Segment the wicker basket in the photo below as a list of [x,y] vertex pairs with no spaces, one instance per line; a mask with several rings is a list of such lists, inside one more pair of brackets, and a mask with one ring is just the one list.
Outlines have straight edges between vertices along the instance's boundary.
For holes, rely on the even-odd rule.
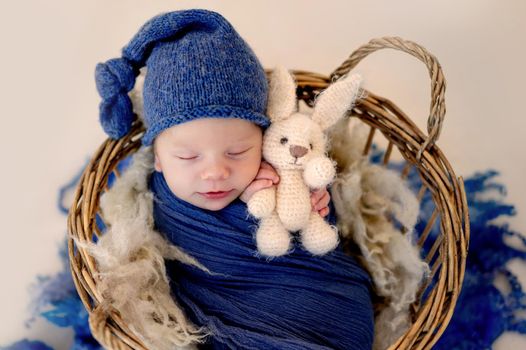
[[[305,71],[294,71],[298,86],[298,97],[311,105],[316,95],[336,79],[349,71],[369,54],[383,48],[391,48],[403,51],[417,57],[427,65],[431,79],[432,95],[427,137],[393,102],[368,92],[366,96],[350,113],[371,127],[364,154],[368,154],[375,136],[381,134],[386,140],[388,145],[382,161],[387,164],[395,145],[407,163],[400,175],[405,178],[413,166],[417,168],[423,184],[419,194],[420,199],[427,190],[431,193],[435,207],[419,240],[421,247],[427,240],[435,239],[425,244],[431,246],[426,258],[432,269],[432,276],[420,292],[423,298],[413,305],[413,318],[411,328],[394,343],[389,349],[430,349],[444,331],[451,317],[460,292],[464,272],[469,236],[469,218],[462,178],[457,178],[445,156],[435,144],[439,135],[445,111],[444,99],[445,81],[438,61],[422,47],[414,43],[397,38],[374,39],[358,49],[338,68],[329,77]],[[102,234],[96,223],[100,196],[107,188],[110,174],[118,175],[116,165],[141,147],[140,140],[144,129],[140,122],[136,121],[131,132],[120,140],[106,140],[96,152],[84,172],[76,191],[68,219],[68,232],[80,242],[91,242]],[[99,306],[103,300],[97,291],[96,266],[94,260],[83,247],[77,246],[71,237],[68,242],[70,262],[74,281],[80,297],[90,316],[90,327],[95,338],[105,347],[115,349],[145,349],[144,345],[131,332],[116,311],[104,312]],[[440,224],[440,234],[435,238],[428,235],[438,219]]]

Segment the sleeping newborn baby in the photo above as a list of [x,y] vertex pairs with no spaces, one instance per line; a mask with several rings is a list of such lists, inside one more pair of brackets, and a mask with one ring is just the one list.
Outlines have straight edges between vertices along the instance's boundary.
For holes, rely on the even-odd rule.
[[[276,185],[279,181],[276,171],[262,159],[262,135],[271,122],[266,115],[268,84],[265,72],[255,54],[226,19],[217,13],[205,10],[184,10],[158,15],[144,25],[123,51],[123,57],[109,61],[97,71],[97,85],[104,100],[101,106],[101,124],[110,137],[118,138],[127,133],[133,120],[127,93],[133,86],[135,78],[142,66],[147,67],[143,91],[144,115],[146,130],[141,142],[146,146],[153,146],[155,157],[155,170],[149,179],[149,188],[154,197],[153,214],[155,228],[172,244],[179,247],[198,261],[208,271],[174,260],[164,262],[173,297],[185,312],[185,316],[196,325],[205,327],[211,334],[201,348],[225,349],[371,349],[373,338],[373,313],[370,278],[353,257],[345,254],[340,246],[326,255],[314,256],[297,244],[289,254],[269,259],[258,254],[254,236],[259,222],[248,213],[246,202],[258,191]],[[312,209],[335,225],[334,210],[329,211],[330,202],[327,190],[323,188],[311,193]]]

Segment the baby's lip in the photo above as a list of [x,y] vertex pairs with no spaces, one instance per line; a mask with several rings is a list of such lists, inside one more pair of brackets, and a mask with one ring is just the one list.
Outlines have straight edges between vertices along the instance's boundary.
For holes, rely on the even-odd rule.
[[233,190],[231,190],[229,191],[212,192],[198,193],[202,196],[208,199],[214,200],[215,199],[221,199],[226,197],[230,195]]
[[202,193],[212,194],[216,193],[220,193],[232,191],[230,190],[222,190],[220,191],[215,191],[201,192]]

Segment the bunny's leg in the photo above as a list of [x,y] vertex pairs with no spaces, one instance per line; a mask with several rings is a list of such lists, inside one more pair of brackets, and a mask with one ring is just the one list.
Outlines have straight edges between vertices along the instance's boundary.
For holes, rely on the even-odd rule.
[[290,248],[291,237],[289,232],[284,227],[276,211],[273,211],[271,215],[261,220],[259,227],[256,233],[256,242],[258,250],[262,255],[269,256],[277,256],[284,255]]
[[308,225],[305,229],[301,231],[301,240],[305,249],[315,255],[322,255],[334,249],[338,244],[339,240],[337,228],[329,225],[317,212],[313,212],[310,216]]

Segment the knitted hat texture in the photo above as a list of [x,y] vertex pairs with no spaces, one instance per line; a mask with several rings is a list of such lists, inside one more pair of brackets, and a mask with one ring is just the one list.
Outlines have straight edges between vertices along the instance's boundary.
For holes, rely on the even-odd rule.
[[143,145],[150,145],[158,134],[169,127],[199,118],[238,118],[250,121],[264,128],[268,127],[270,121],[265,114],[268,95],[268,84],[264,69],[252,50],[227,20],[218,13],[206,10],[194,9],[161,14],[148,21],[122,50],[122,56],[97,65],[95,74],[97,89],[102,99],[100,106],[100,122],[105,132],[112,138],[117,139],[125,135],[130,131],[133,118],[133,108],[128,93],[134,87],[135,81],[141,67],[147,67],[143,90],[144,108],[144,117],[147,130],[142,139]]

